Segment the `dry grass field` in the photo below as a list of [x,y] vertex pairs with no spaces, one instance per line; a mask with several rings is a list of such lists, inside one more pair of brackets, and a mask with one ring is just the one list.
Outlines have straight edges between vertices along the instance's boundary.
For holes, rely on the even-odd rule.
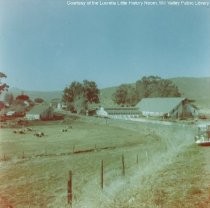
[[[73,172],[73,208],[134,208],[143,207],[148,208],[163,207],[167,208],[174,207],[208,207],[207,193],[208,189],[205,183],[205,176],[202,150],[194,145],[194,135],[196,130],[194,126],[175,124],[171,125],[151,124],[146,124],[138,122],[111,120],[106,121],[101,118],[85,117],[75,120],[68,119],[62,121],[39,123],[30,127],[25,134],[14,133],[14,129],[6,128],[0,130],[0,201],[4,200],[13,207],[21,208],[46,207],[70,207],[67,202],[67,184],[69,170]],[[102,191],[100,183],[100,175],[101,159],[104,163],[104,187]],[[122,155],[124,155],[125,163],[125,177],[122,173]],[[33,135],[40,130],[45,134],[42,138]],[[64,133],[62,129],[68,129]]]

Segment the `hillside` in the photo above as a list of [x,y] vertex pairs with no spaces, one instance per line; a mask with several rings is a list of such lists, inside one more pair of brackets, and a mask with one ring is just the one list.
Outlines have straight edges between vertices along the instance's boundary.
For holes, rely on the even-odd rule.
[[29,96],[33,101],[36,98],[41,98],[45,100],[45,101],[49,101],[55,98],[60,98],[61,100],[62,95],[62,91],[31,91],[23,90],[16,88],[11,88],[10,87],[9,92],[13,93],[14,96],[20,95],[22,93],[29,95]]
[[210,77],[208,78],[173,78],[171,79],[178,87],[182,93],[184,97],[188,97],[194,99],[206,99],[207,97],[207,95],[210,89]]
[[112,96],[114,92],[115,92],[117,87],[111,87],[107,88],[101,89],[100,97],[101,105],[104,106],[116,106],[118,105],[114,103],[112,99]]
[[[178,77],[170,79],[175,83],[173,84],[177,85],[181,92],[183,97],[186,97],[195,100],[197,105],[198,105],[205,108],[210,107],[210,96],[208,96],[208,95],[210,88],[210,77],[202,78],[179,77]],[[62,91],[50,91],[46,92],[32,91],[24,91],[24,93],[28,94],[32,99],[39,97],[43,98],[44,100],[49,101],[53,99],[54,98],[61,98],[62,96]],[[117,87],[116,86],[114,87],[110,87],[102,89],[101,90],[100,98],[102,107],[103,106],[115,106],[114,102],[112,100],[112,95],[115,91]],[[22,90],[15,88],[11,88],[10,90],[15,96],[23,92],[23,90]]]
[[[56,208],[61,207],[72,207],[67,202],[67,185],[70,169],[73,174],[73,208],[112,208],[167,207],[173,208],[178,207],[192,207],[196,203],[201,208],[208,207],[209,188],[207,189],[209,182],[205,169],[205,162],[200,148],[192,144],[196,129],[187,125],[183,127],[177,124],[167,125],[115,120],[109,120],[106,126],[104,118],[84,117],[74,120],[71,116],[63,122],[49,122],[33,124],[25,134],[14,133],[14,129],[6,128],[1,129],[0,146],[0,162],[1,166],[0,197],[8,201],[8,205],[3,207],[27,208],[44,207]],[[44,132],[43,138],[35,138],[34,132]],[[68,126],[73,127],[64,132],[60,131]],[[102,161],[104,169],[100,172]]]
[[172,78],[171,80],[177,85],[181,92],[183,97],[188,97],[186,98],[194,99],[198,105],[199,106],[206,108],[210,108],[210,97],[209,93],[210,89],[210,77],[200,78],[181,77],[176,77],[178,78]]
[[[187,98],[195,100],[195,104],[200,108],[210,108],[210,98],[209,94],[210,86],[210,77],[201,78],[181,77],[178,77],[170,79],[179,89],[182,95],[182,97],[187,97]],[[110,88],[105,88],[101,90],[101,101],[102,105],[109,106],[113,106],[112,95],[115,91],[117,87],[108,87]]]

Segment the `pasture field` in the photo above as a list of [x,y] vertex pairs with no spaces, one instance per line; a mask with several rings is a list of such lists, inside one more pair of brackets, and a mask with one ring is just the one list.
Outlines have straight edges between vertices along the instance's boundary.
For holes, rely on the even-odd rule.
[[[173,125],[147,124],[138,122],[111,120],[106,121],[102,118],[82,117],[80,119],[60,121],[34,125],[24,134],[13,133],[14,129],[6,128],[0,130],[0,197],[13,207],[21,208],[46,207],[71,207],[67,202],[67,184],[69,171],[73,171],[73,208],[132,208],[145,207],[149,208],[162,207],[168,208],[173,207],[208,207],[207,193],[208,188],[205,182],[205,175],[202,151],[194,144],[195,126],[174,124]],[[100,174],[101,159],[104,163],[104,187],[102,191],[100,183]],[[125,159],[125,176],[122,175],[122,154]],[[43,137],[33,136],[36,131],[45,132]]]

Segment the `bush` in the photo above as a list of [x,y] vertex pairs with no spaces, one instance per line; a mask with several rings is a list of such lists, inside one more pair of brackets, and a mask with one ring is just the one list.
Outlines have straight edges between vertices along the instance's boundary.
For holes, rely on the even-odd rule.
[[34,101],[36,103],[43,103],[45,101],[41,98],[35,98]]
[[200,116],[199,114],[199,119],[207,119],[207,116],[205,114],[201,114]]

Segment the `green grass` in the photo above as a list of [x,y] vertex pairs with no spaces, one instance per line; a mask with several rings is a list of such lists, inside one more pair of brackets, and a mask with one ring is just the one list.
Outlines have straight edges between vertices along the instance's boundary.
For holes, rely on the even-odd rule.
[[[208,207],[205,201],[206,199],[205,179],[204,177],[204,169],[203,156],[198,147],[193,145],[193,146],[188,147],[185,151],[178,154],[172,163],[168,165],[151,178],[150,179],[151,184],[145,187],[144,192],[137,192],[137,201],[143,202],[147,207],[158,207],[173,208],[178,207],[182,208],[197,207],[201,208]],[[137,205],[133,207],[138,207]]]
[[[33,132],[28,132],[24,135],[14,134],[12,129],[5,129],[1,130],[0,145],[0,153],[2,160],[0,163],[0,196],[6,197],[16,208],[35,207],[68,207],[67,202],[67,183],[69,170],[73,170],[73,185],[74,195],[73,202],[74,208],[88,207],[89,208],[112,207],[169,207],[174,204],[180,200],[185,200],[189,206],[188,196],[201,196],[203,192],[202,178],[200,179],[199,171],[202,170],[201,156],[195,147],[191,147],[193,140],[194,128],[186,126],[173,125],[171,126],[164,126],[157,124],[147,124],[125,121],[109,120],[107,126],[104,119],[88,117],[73,121],[69,121],[73,127],[66,132],[62,132],[62,129],[68,125],[68,122],[53,122],[49,125],[36,126],[32,126]],[[102,191],[100,187],[100,164],[102,159],[104,162],[104,190]],[[38,139],[33,135],[36,130],[42,131],[47,135]],[[73,154],[73,148],[76,150],[82,150],[95,149],[95,151],[78,154]],[[125,161],[125,177],[122,176],[122,168],[121,157],[124,153]],[[4,161],[3,155],[6,155],[8,161]],[[185,191],[183,196],[180,195],[180,190]],[[196,179],[196,183],[189,184]],[[138,154],[138,164],[136,162]],[[192,179],[187,180],[187,176]],[[175,199],[174,203],[171,199]],[[102,148],[110,147],[106,149]]]

